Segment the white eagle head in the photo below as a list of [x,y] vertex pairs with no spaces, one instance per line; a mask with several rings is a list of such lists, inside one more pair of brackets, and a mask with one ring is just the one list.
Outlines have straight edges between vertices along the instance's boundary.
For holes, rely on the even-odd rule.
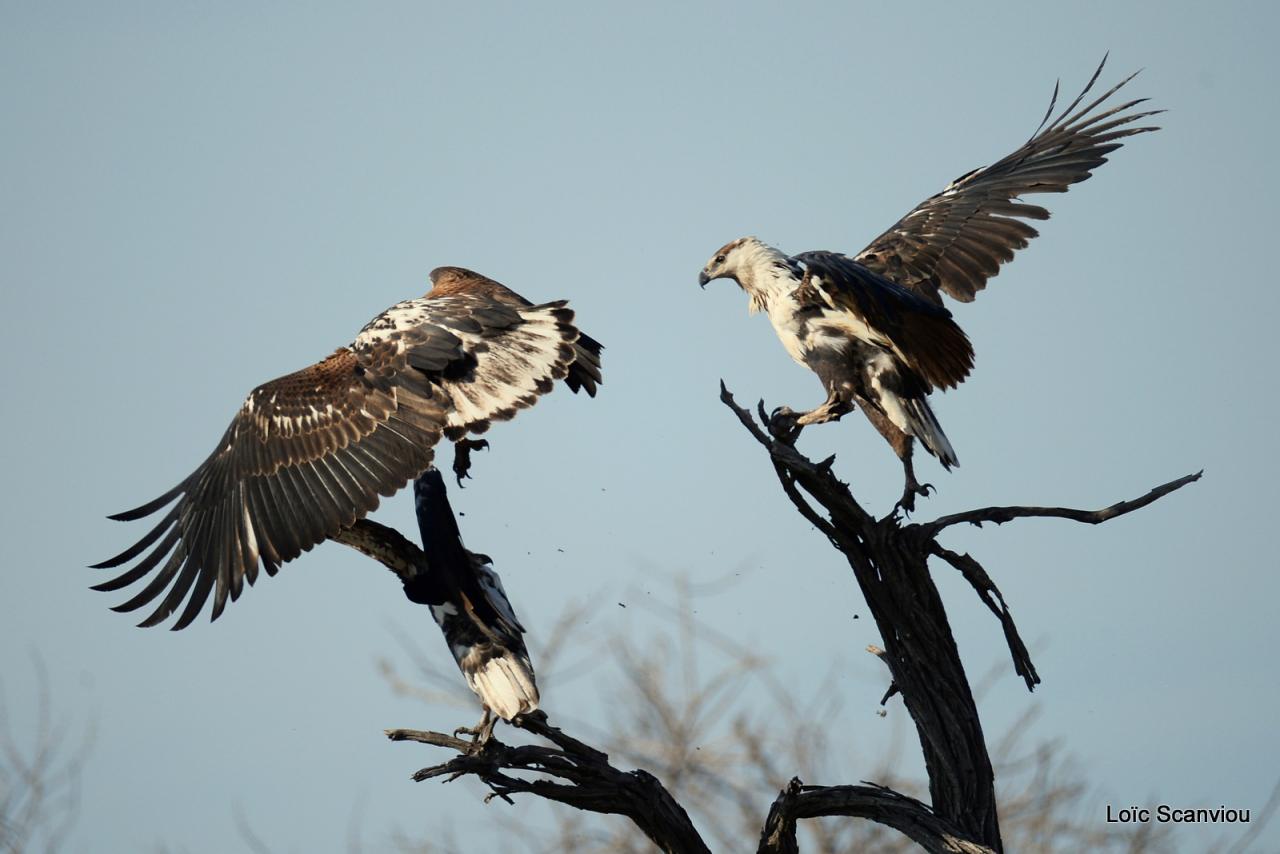
[[720,248],[699,274],[699,284],[703,287],[713,279],[730,278],[752,297],[752,311],[757,310],[770,287],[779,277],[790,279],[796,275],[796,264],[781,251],[764,243],[754,236],[748,236],[729,242]]
[[790,268],[791,262],[785,254],[754,237],[740,237],[719,248],[698,276],[698,283],[705,288],[711,279],[733,279],[745,291],[752,292],[762,281],[763,274],[775,268]]

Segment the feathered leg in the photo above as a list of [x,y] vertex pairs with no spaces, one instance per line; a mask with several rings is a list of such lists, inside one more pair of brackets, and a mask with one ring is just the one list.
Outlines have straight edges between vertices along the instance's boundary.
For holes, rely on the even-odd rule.
[[912,437],[904,432],[891,422],[881,408],[864,400],[862,407],[864,413],[872,424],[890,445],[903,463],[905,479],[904,492],[895,506],[908,513],[914,512],[916,496],[927,497],[934,488],[931,484],[920,484],[915,477],[912,460],[914,443]]
[[915,510],[915,496],[928,497],[931,491],[936,491],[932,484],[920,484],[915,478],[912,460],[913,442],[911,437],[903,434],[905,439],[905,453],[899,454],[904,466],[905,480],[904,493],[894,508],[900,508],[908,514]]

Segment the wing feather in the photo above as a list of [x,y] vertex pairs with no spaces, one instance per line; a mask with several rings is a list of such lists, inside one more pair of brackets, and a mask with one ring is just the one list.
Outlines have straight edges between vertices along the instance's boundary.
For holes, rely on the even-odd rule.
[[152,601],[164,589],[170,584],[186,556],[187,548],[183,542],[179,541],[178,545],[166,562],[146,586],[130,599],[111,609],[120,612],[127,612],[135,610]]
[[[125,568],[94,589],[116,591],[147,579],[145,586],[115,610],[133,611],[160,600],[141,625],[154,625],[181,611],[172,628],[181,629],[194,620],[211,597],[213,619],[265,570],[268,574],[363,517],[431,465],[435,445],[443,436],[479,432],[529,406],[567,374],[581,350],[572,312],[561,301],[539,305],[494,298],[493,294],[459,292],[449,296],[407,301],[389,309],[365,327],[352,345],[305,369],[261,385],[250,393],[211,455],[192,474],[159,498],[111,518],[134,521],[171,506],[140,540],[96,568]],[[599,382],[599,345],[592,341],[583,362],[584,387]]]
[[1134,99],[1094,113],[1136,75],[1130,75],[1086,105],[1080,106],[1098,79],[1105,64],[1105,57],[1082,92],[1050,123],[1058,99],[1057,85],[1041,125],[1026,144],[992,165],[963,174],[942,191],[921,203],[857,254],[856,261],[941,305],[941,292],[963,302],[971,301],[1015,254],[1039,233],[1022,219],[1047,220],[1050,213],[1042,207],[1017,201],[1025,194],[1066,192],[1071,185],[1088,179],[1126,137],[1156,130],[1155,126],[1134,126],[1135,122],[1163,112],[1159,110],[1132,111],[1147,99]]
[[[886,347],[885,343],[932,388],[951,388],[963,381],[973,367],[973,351],[967,336],[953,320],[948,310],[901,286],[844,255],[828,252],[807,252],[793,257],[805,267],[804,277],[811,287],[802,286],[801,290],[817,294],[825,308],[848,313],[879,337],[871,343]],[[963,255],[948,259],[950,263],[959,263]]]

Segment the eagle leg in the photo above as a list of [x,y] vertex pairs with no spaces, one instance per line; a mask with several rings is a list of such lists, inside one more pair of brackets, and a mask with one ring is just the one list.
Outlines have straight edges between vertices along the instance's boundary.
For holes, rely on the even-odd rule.
[[853,409],[853,405],[842,397],[835,389],[829,392],[827,400],[818,407],[799,416],[796,420],[796,424],[801,427],[813,424],[819,424],[838,420]]
[[456,441],[454,445],[454,458],[452,467],[459,487],[462,488],[464,479],[470,478],[471,455],[472,451],[488,449],[489,445],[487,440],[475,440],[463,438]]
[[489,708],[485,706],[483,715],[479,723],[474,727],[460,727],[454,730],[455,737],[461,734],[472,736],[472,746],[469,752],[475,753],[481,751],[492,737],[498,718],[492,714]]
[[912,459],[912,446],[907,444],[905,451],[901,458],[903,463],[905,476],[905,484],[902,496],[895,506],[895,513],[899,508],[908,515],[915,510],[915,496],[927,497],[936,489],[931,483],[920,484],[915,477]]

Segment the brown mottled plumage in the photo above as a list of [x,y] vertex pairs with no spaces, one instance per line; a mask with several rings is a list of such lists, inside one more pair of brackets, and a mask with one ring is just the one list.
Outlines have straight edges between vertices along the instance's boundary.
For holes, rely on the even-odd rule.
[[[525,308],[531,304],[518,294],[490,278],[461,267],[447,266],[436,268],[430,275],[433,286],[426,298],[442,297],[467,292],[483,295],[506,304]],[[576,353],[565,380],[573,392],[585,390],[589,396],[594,397],[601,379],[600,357],[603,346],[590,336],[581,333],[575,344]]]
[[180,484],[154,501],[110,518],[136,520],[177,502],[138,543],[96,568],[114,568],[138,559],[132,567],[94,589],[119,590],[152,575],[145,587],[115,610],[133,611],[165,595],[143,625],[160,623],[187,602],[173,628],[188,626],[213,593],[213,619],[256,578],[260,562],[268,574],[361,518],[431,465],[437,441],[486,431],[492,422],[508,419],[549,391],[557,378],[593,394],[600,377],[598,344],[581,336],[564,301],[534,305],[498,283],[461,268],[443,268],[442,280],[427,297],[399,303],[369,322],[352,343],[311,366],[259,386],[250,393],[210,457]]

